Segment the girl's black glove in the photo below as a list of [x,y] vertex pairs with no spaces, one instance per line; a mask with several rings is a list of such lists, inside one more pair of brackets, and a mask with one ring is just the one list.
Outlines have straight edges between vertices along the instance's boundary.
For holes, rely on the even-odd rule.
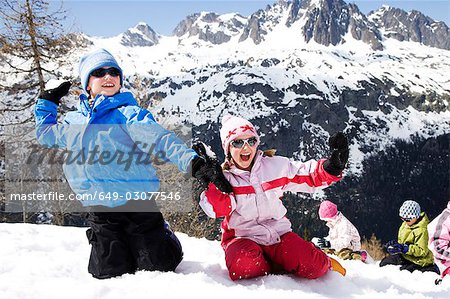
[[201,184],[203,189],[207,189],[209,184],[209,183],[213,183],[219,190],[225,193],[231,193],[233,190],[231,185],[224,175],[221,167],[217,159],[208,155],[205,147],[203,143],[198,143],[192,146],[192,147],[196,152],[199,155],[193,159],[191,164],[192,172],[192,176],[196,178]]
[[41,92],[39,96],[40,99],[43,99],[48,100],[58,105],[59,105],[60,101],[63,96],[67,95],[72,84],[70,81],[66,81],[62,83],[57,87],[52,89],[47,89]]
[[331,245],[330,241],[329,241],[324,238],[319,238],[317,242],[317,246],[318,245],[320,249],[330,248],[331,246]]
[[341,132],[337,132],[329,138],[329,145],[332,150],[332,153],[329,159],[326,160],[323,165],[325,171],[332,175],[337,176],[341,174],[345,167],[349,157],[349,153],[348,140],[346,136]]

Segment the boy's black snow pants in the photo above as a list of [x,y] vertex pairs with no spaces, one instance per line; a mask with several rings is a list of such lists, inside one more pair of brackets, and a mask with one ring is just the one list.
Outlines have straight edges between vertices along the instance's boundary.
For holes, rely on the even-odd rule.
[[381,267],[388,265],[401,265],[400,270],[407,270],[410,272],[414,272],[412,271],[418,270],[422,272],[435,272],[439,274],[439,271],[437,267],[433,264],[426,266],[423,267],[405,259],[401,254],[393,254],[395,255],[390,255],[381,260],[380,264],[378,265]]
[[86,232],[88,240],[92,247],[88,268],[88,270],[95,278],[102,279],[109,278],[127,273],[133,273],[138,270],[161,271],[174,271],[177,266],[181,261],[183,255],[181,245],[179,241],[173,233],[166,227],[162,214],[159,212],[92,212],[88,214],[88,220],[90,227]]

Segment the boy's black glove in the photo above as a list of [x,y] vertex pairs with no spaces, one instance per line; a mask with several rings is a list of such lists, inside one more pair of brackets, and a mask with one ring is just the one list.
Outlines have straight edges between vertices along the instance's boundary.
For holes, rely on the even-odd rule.
[[204,189],[208,188],[209,183],[213,183],[219,190],[225,193],[231,193],[233,190],[231,185],[224,175],[221,167],[217,159],[208,155],[205,147],[203,143],[198,143],[192,146],[192,147],[196,152],[199,155],[193,159],[191,164],[192,172],[192,176],[196,178],[201,184]]
[[330,158],[325,161],[323,165],[325,171],[332,175],[336,176],[340,175],[345,167],[348,160],[349,154],[348,140],[346,136],[341,132],[337,132],[329,138],[329,147],[333,150]]
[[66,81],[62,83],[57,87],[52,89],[47,89],[41,92],[39,96],[40,99],[43,99],[48,100],[58,105],[59,105],[60,101],[63,96],[67,95],[72,84],[70,81]]

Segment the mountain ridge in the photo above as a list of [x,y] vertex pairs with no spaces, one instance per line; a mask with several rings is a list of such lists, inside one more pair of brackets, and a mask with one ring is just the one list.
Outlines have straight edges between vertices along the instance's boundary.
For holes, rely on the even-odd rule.
[[[215,45],[226,43],[237,35],[240,43],[249,39],[256,44],[263,42],[266,36],[278,26],[295,27],[296,23],[300,23],[299,28],[301,32],[292,32],[292,38],[301,38],[307,43],[313,40],[318,43],[326,46],[335,45],[346,42],[345,36],[349,33],[352,38],[363,41],[371,46],[373,50],[383,50],[383,38],[394,38],[400,41],[412,41],[422,43],[428,46],[450,50],[450,32],[448,26],[443,22],[436,21],[418,11],[407,12],[401,9],[384,6],[365,15],[359,9],[357,5],[352,3],[348,4],[342,0],[280,0],[275,3],[253,13],[249,17],[244,17],[236,13],[230,13],[219,15],[213,12],[201,12],[190,15],[180,22],[173,31],[173,36],[177,36],[181,39],[188,39],[197,38]],[[144,39],[150,39],[153,43],[138,43],[137,46],[151,46],[159,42],[152,36]],[[147,32],[143,32],[142,36],[149,36]],[[131,35],[128,30],[124,35]],[[153,31],[149,25],[147,30]]]

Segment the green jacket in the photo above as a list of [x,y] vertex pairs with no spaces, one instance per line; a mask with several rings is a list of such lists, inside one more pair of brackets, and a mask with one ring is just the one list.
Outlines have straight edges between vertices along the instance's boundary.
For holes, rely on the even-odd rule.
[[433,264],[433,257],[432,253],[428,248],[428,236],[427,225],[429,224],[429,220],[426,214],[422,211],[419,221],[409,227],[404,221],[399,229],[398,238],[398,242],[403,244],[407,244],[409,248],[407,253],[402,255],[405,259],[423,267]]

